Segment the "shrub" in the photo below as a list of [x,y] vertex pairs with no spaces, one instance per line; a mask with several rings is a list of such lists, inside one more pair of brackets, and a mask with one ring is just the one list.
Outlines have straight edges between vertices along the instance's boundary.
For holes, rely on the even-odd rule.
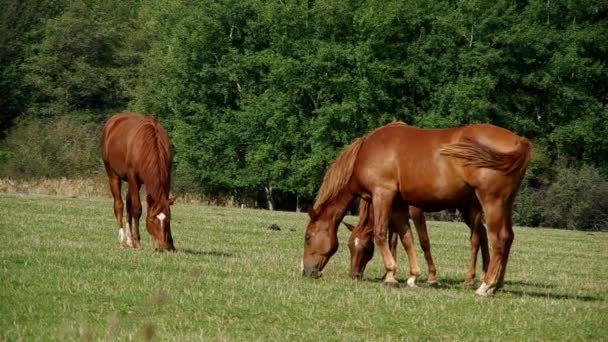
[[0,149],[0,177],[5,177],[17,179],[25,179],[45,177],[52,178],[83,176],[88,176],[103,169],[100,162],[99,147],[99,125],[76,119],[70,116],[47,118],[23,118],[17,122],[13,129],[9,132]]
[[608,181],[604,179],[596,168],[589,166],[584,166],[578,169],[567,167],[558,167],[555,180],[550,184],[545,193],[538,197],[538,202],[542,209],[542,225],[547,226],[571,229],[590,230],[608,230]]

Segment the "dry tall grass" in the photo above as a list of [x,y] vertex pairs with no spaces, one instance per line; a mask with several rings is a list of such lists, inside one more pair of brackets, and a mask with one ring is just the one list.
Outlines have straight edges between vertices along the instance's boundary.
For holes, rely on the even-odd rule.
[[[100,174],[86,178],[48,178],[25,180],[18,180],[7,178],[0,178],[0,193],[31,195],[44,195],[77,198],[111,198],[108,182],[105,175]],[[240,201],[233,196],[219,196],[214,198],[198,193],[180,193],[178,194],[172,194],[179,203],[187,203],[226,207],[255,207],[255,203],[246,200]],[[145,199],[145,185],[140,193],[143,202]],[[123,183],[122,189],[123,195],[123,200],[126,193],[126,183]]]
[[27,194],[46,195],[66,197],[85,198],[106,198],[111,196],[107,180],[100,176],[93,176],[95,177],[70,179],[66,178],[52,179],[47,178],[27,180],[17,180],[5,178],[0,179],[0,193]]

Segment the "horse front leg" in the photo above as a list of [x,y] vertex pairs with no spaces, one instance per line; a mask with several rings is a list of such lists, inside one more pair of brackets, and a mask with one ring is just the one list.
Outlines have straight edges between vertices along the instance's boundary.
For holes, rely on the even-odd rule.
[[409,206],[409,212],[412,219],[417,230],[418,234],[419,242],[422,250],[423,250],[428,269],[428,273],[427,284],[430,286],[435,286],[437,282],[436,277],[436,267],[434,261],[432,257],[430,245],[430,241],[427,228],[425,216],[423,211],[417,207]]
[[391,253],[386,243],[387,237],[387,230],[391,215],[392,203],[394,196],[394,191],[393,193],[386,191],[377,191],[373,196],[374,220],[374,241],[382,257],[385,268],[384,283],[387,285],[392,285],[397,284],[397,280],[395,278],[396,262]]

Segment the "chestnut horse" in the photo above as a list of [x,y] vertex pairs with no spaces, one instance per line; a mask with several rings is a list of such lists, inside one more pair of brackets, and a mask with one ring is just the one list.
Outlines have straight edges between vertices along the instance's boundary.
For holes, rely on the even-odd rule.
[[[343,221],[343,222],[351,232],[348,243],[351,257],[351,267],[350,276],[354,279],[361,279],[367,264],[372,258],[374,253],[373,230],[373,211],[371,205],[364,200],[360,200],[359,219],[357,226],[353,226]],[[412,233],[400,233],[399,229],[404,229],[395,223],[395,214],[404,215],[400,213],[393,206],[393,216],[389,225],[389,246],[392,255],[396,260],[396,253],[397,237],[401,237],[404,248],[408,256],[410,267],[410,276],[407,281],[408,286],[415,287],[416,278],[420,275],[415,252],[411,240]],[[489,252],[485,228],[480,220],[475,222],[476,226],[469,222],[471,233],[471,262],[464,283],[467,286],[473,285],[476,269],[477,254],[481,246],[482,251],[483,271],[486,273],[489,259]],[[430,245],[424,212],[420,209],[413,206],[408,206],[409,216],[413,221],[418,233],[419,241],[425,256],[428,268],[427,283],[432,286],[436,284],[436,270],[430,249]],[[406,221],[405,228],[411,232],[409,225]]]
[[400,123],[392,123],[381,127],[358,139],[342,152],[326,172],[315,204],[309,211],[310,220],[306,228],[302,266],[302,274],[317,277],[337,249],[337,229],[351,201],[358,195],[363,199],[372,203],[374,210],[374,241],[381,254],[386,272],[385,283],[396,283],[394,276],[396,264],[386,244],[387,230],[394,202],[415,206],[424,211],[437,211],[450,208],[462,208],[468,220],[477,220],[484,216],[493,250],[483,282],[475,292],[480,296],[490,296],[504,285],[504,278],[510,250],[514,235],[512,227],[512,206],[527,167],[531,153],[531,144],[528,140],[502,128],[487,124],[482,124],[446,129],[420,129]]
[[[373,257],[374,250],[373,233],[373,211],[371,205],[361,198],[359,206],[359,221],[356,227],[344,221],[342,223],[352,232],[349,238],[348,243],[351,259],[351,267],[349,275],[353,279],[361,280],[367,264]],[[408,286],[415,287],[416,278],[421,274],[418,264],[415,251],[412,242],[412,235],[408,220],[407,214],[400,212],[398,208],[393,207],[393,212],[389,226],[389,246],[392,255],[396,260],[397,238],[400,238],[408,258],[410,270],[410,275],[407,281]],[[429,273],[427,281],[431,286],[436,283],[435,275],[436,271],[435,266],[430,251],[430,246],[426,229],[426,223],[423,212],[417,208],[409,206],[409,214],[413,220],[419,236],[420,244],[425,254]],[[407,229],[407,232],[401,232],[400,229]]]
[[[140,248],[139,222],[142,210],[139,192],[141,185],[145,185],[147,196],[147,206],[146,228],[153,238],[155,249],[166,249],[175,252],[170,226],[170,205],[174,202],[169,197],[170,191],[172,155],[167,133],[157,120],[151,117],[133,113],[119,113],[109,118],[103,126],[101,142],[102,158],[108,175],[110,187],[114,201],[114,212],[118,228],[119,240],[123,247],[128,247]],[[128,190],[126,195],[127,229],[122,228],[123,204],[121,197],[121,181],[128,181]]]

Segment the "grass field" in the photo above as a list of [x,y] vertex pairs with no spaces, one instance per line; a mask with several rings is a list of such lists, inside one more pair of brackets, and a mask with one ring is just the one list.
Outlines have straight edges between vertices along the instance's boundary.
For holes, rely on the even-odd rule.
[[[178,253],[153,253],[148,233],[143,231],[143,251],[119,249],[110,199],[98,200],[0,194],[0,338],[6,340],[249,340],[502,340],[608,340],[608,234],[541,229],[516,228],[505,289],[492,299],[477,298],[473,289],[461,287],[468,260],[468,232],[464,224],[430,222],[429,231],[438,272],[439,287],[427,288],[422,277],[417,288],[386,288],[379,283],[382,271],[378,254],[371,262],[362,282],[348,280],[347,230],[340,229],[340,248],[319,279],[302,278],[299,273],[306,216],[302,214],[175,204],[172,213],[173,236]],[[405,253],[400,249],[398,278],[403,283],[407,275]],[[281,227],[280,232],[266,229],[274,223]],[[418,248],[421,267],[426,268],[422,254]]]

